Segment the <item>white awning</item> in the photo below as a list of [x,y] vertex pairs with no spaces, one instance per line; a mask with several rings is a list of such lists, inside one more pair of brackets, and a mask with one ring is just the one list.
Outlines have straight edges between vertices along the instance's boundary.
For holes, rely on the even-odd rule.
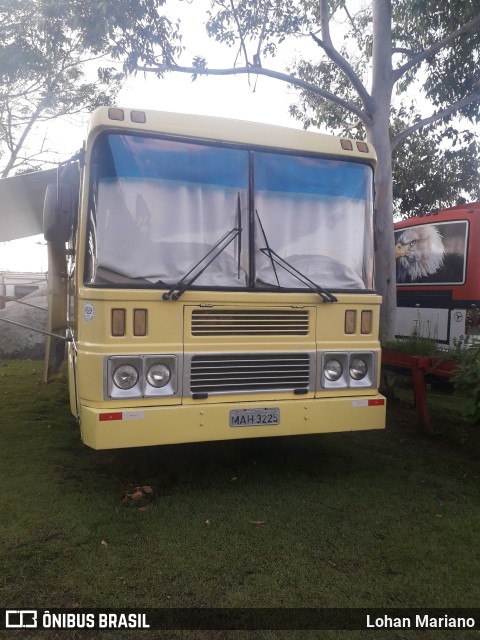
[[43,210],[46,187],[48,184],[55,183],[57,179],[57,169],[43,170],[0,179],[0,241],[7,241],[43,233]]

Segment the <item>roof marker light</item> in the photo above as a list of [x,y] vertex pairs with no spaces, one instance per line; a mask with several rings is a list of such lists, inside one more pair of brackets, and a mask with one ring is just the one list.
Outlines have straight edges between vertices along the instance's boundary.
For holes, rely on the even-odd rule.
[[109,119],[113,120],[122,121],[124,120],[124,113],[123,109],[112,107],[108,109],[108,115]]
[[146,113],[142,111],[140,111],[134,110],[136,111],[131,111],[130,116],[132,122],[139,123],[146,123]]

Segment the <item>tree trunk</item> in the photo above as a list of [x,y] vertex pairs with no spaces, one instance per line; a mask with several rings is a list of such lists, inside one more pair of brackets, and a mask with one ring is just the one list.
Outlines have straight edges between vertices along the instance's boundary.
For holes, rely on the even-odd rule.
[[373,37],[371,111],[372,124],[367,129],[367,138],[374,145],[377,155],[378,163],[375,182],[376,198],[375,232],[376,246],[376,288],[383,298],[380,321],[380,337],[383,342],[394,338],[396,307],[396,284],[393,225],[393,187],[390,137],[389,130],[390,108],[393,84],[392,67],[391,0],[373,0]]
[[383,342],[393,339],[394,334],[396,307],[396,280],[394,246],[393,219],[393,193],[390,143],[388,128],[388,123],[382,127],[380,122],[376,121],[369,134],[369,139],[376,148],[378,163],[375,181],[376,203],[375,221],[374,225],[376,246],[375,256],[376,272],[376,288],[383,297],[380,320],[380,337]]

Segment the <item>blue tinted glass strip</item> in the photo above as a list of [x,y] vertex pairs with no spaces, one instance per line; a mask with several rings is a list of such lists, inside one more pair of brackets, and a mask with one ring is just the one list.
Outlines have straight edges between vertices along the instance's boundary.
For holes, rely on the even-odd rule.
[[107,137],[117,177],[136,177],[196,183],[244,189],[248,188],[248,168],[247,151],[188,143],[136,136],[112,134]]
[[364,164],[326,159],[293,156],[256,152],[255,157],[255,187],[257,191],[269,191],[289,193],[299,193],[330,197],[340,197],[352,199],[364,200],[366,193],[366,184],[372,180],[372,171],[370,167]]

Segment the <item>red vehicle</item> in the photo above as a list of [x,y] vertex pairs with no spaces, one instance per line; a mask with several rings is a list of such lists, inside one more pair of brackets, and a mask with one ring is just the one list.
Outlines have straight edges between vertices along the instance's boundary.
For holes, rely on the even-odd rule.
[[448,345],[462,336],[480,334],[480,316],[477,310],[480,306],[480,201],[457,206],[420,217],[410,218],[395,224],[395,243],[397,286],[397,315],[395,332],[397,336],[407,336],[413,333],[435,339],[439,342]]

